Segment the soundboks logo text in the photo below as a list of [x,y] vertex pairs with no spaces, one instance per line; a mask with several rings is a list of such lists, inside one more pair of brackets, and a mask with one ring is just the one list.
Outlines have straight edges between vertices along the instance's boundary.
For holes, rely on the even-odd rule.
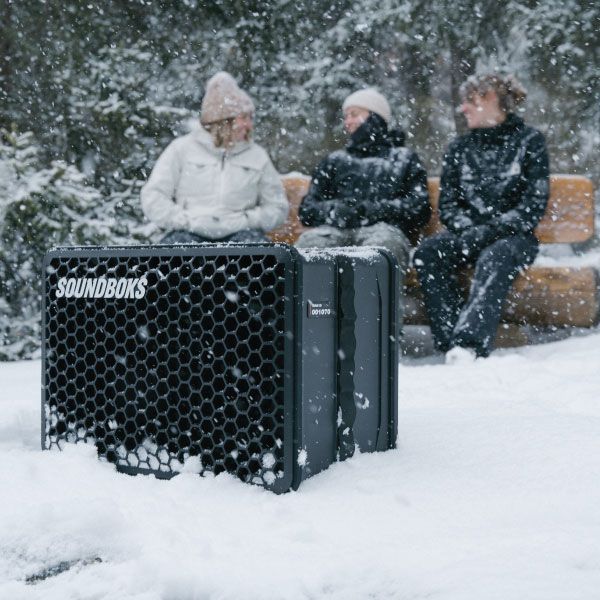
[[55,298],[92,298],[121,299],[125,298],[138,299],[143,298],[146,292],[147,280],[145,277],[137,278],[113,278],[99,277],[97,278],[60,278],[57,287],[55,294]]

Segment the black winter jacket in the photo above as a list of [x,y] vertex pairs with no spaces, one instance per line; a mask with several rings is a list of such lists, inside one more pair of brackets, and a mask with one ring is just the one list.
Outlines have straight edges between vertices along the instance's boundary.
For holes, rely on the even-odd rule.
[[403,146],[403,133],[395,131],[388,131],[385,121],[376,114],[371,113],[367,120],[355,131],[345,149],[331,154],[320,163],[314,171],[310,188],[300,207],[299,215],[302,223],[307,226],[330,225],[340,228],[360,227],[383,221],[398,227],[408,234],[428,222],[431,210],[428,196],[426,172],[421,165],[417,154]]
[[444,159],[440,188],[439,210],[441,220],[448,230],[460,236],[465,241],[465,245],[482,247],[504,236],[531,234],[545,212],[549,194],[549,173],[548,156],[543,134],[535,129],[525,125],[522,119],[510,113],[504,122],[491,128],[477,128],[451,142]]

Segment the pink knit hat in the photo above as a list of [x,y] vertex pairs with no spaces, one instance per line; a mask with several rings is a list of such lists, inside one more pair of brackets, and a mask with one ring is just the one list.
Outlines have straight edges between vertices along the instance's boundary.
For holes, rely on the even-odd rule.
[[253,114],[255,110],[254,104],[248,94],[239,87],[233,77],[227,72],[222,71],[217,73],[207,81],[206,90],[202,103],[200,120],[204,124],[208,124],[232,118],[245,113]]

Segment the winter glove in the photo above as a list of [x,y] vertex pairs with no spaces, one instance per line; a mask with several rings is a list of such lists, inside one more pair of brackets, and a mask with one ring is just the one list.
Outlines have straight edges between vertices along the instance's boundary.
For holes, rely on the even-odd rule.
[[357,211],[356,201],[350,199],[343,200],[337,200],[329,210],[327,220],[328,224],[340,229],[354,228],[360,225],[360,216]]
[[463,232],[459,237],[462,255],[468,260],[472,259],[480,253],[485,247],[493,242],[496,238],[494,229],[489,225],[483,224],[472,227]]
[[492,224],[494,228],[498,233],[498,237],[502,237],[514,235],[530,233],[530,223],[520,214],[518,210],[514,209],[502,214],[493,220]]
[[388,207],[386,202],[374,200],[374,201],[365,200],[358,203],[356,209],[359,219],[360,225],[365,226],[371,225],[382,221],[386,221],[388,216]]

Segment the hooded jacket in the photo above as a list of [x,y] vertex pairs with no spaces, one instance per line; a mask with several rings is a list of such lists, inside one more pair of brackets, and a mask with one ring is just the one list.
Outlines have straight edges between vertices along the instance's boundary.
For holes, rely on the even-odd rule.
[[548,156],[543,134],[537,130],[525,125],[522,119],[511,113],[504,122],[494,127],[475,129],[451,142],[444,159],[441,179],[439,206],[441,220],[448,230],[468,240],[467,245],[483,246],[501,237],[531,234],[545,212],[549,194],[549,173]]
[[288,205],[280,178],[265,150],[253,142],[238,143],[230,150],[216,148],[209,133],[201,128],[173,141],[158,158],[148,181],[141,190],[141,203],[145,216],[162,228],[168,230],[184,229],[211,239],[218,239],[245,229],[260,229],[268,231],[283,223],[288,215]]
[[408,235],[428,222],[431,212],[428,194],[426,173],[422,166],[416,153],[404,147],[404,135],[399,131],[388,131],[386,123],[379,115],[372,113],[367,119],[352,135],[345,149],[331,154],[319,164],[314,172],[309,192],[303,201],[299,213],[302,223],[308,226],[329,225],[340,228],[367,226],[382,221],[398,227]]

